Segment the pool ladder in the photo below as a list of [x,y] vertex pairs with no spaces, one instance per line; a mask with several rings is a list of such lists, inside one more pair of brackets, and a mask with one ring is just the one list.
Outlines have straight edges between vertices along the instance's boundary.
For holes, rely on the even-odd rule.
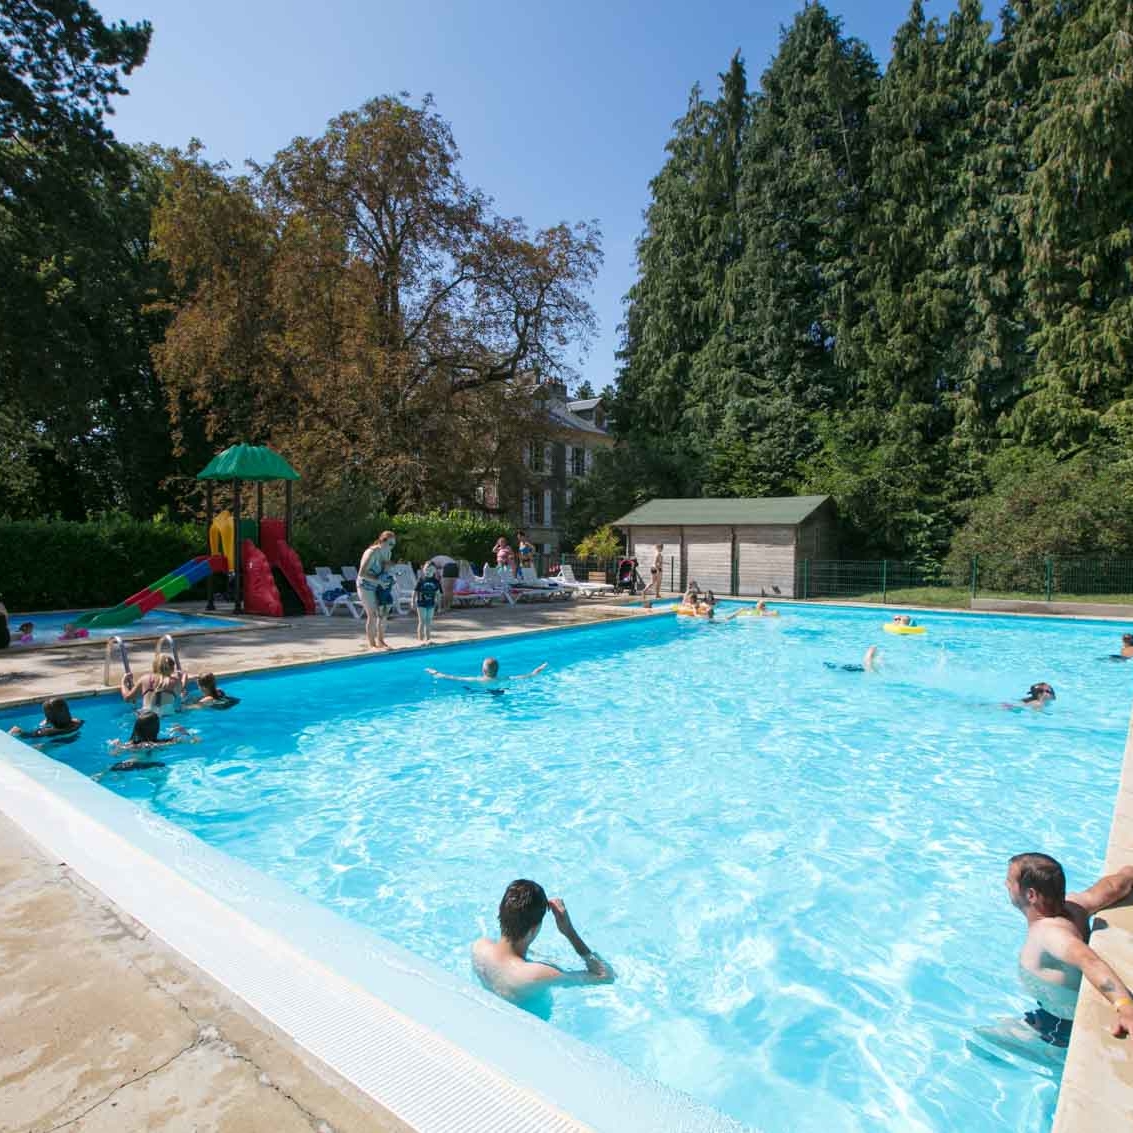
[[165,634],[159,640],[154,650],[154,673],[158,668],[158,664],[162,656],[167,654],[173,657],[176,672],[181,672],[181,663],[177,646],[175,639],[169,634]]
[[114,634],[106,643],[102,683],[105,687],[111,684],[110,675],[110,670],[115,651],[122,666],[124,675],[133,676],[127,647],[120,636]]

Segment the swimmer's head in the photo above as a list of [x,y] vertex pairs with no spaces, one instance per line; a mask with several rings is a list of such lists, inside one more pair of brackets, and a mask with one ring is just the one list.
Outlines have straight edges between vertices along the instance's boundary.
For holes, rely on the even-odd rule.
[[511,941],[533,940],[540,928],[548,906],[547,896],[542,886],[532,880],[518,879],[509,885],[500,903],[498,914],[501,935]]
[[161,654],[154,662],[153,669],[156,674],[167,677],[174,675],[175,669],[175,661],[171,654]]
[[24,634],[24,635],[33,633],[35,624],[29,621],[20,624],[17,628],[20,634]]
[[199,688],[204,695],[215,698],[219,698],[220,694],[217,684],[215,675],[211,673],[201,673],[197,681]]
[[1015,855],[1009,861],[1006,886],[1013,905],[1024,912],[1032,906],[1042,912],[1061,910],[1065,901],[1066,881],[1062,866],[1049,855],[1034,852]]
[[160,730],[161,719],[158,713],[147,710],[138,713],[135,719],[133,730],[130,737],[130,743],[154,743],[158,738]]
[[1048,682],[1039,682],[1029,687],[1028,693],[1023,699],[1023,703],[1033,703],[1037,701],[1056,700],[1055,690]]
[[482,664],[482,675],[490,679],[494,679],[498,676],[499,668],[499,664],[498,660],[492,657],[487,657]]
[[42,706],[44,718],[49,726],[59,729],[68,729],[73,727],[75,723],[66,700],[62,698],[54,697],[45,701]]
[[1133,633],[1127,633],[1122,635],[1122,644],[1125,646],[1133,646]]

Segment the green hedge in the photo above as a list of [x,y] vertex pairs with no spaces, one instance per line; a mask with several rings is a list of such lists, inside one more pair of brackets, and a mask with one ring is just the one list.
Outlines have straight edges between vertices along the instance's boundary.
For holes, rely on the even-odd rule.
[[365,548],[385,529],[394,530],[398,538],[397,559],[410,561],[416,564],[437,554],[446,554],[456,559],[466,558],[477,567],[489,557],[493,545],[502,534],[515,546],[514,529],[510,524],[468,511],[453,510],[446,513],[436,512],[390,516],[381,514],[337,523],[321,521],[317,517],[297,526],[294,535],[295,548],[308,572],[319,566],[329,566],[336,571],[342,566],[356,564]]
[[[86,523],[62,521],[0,521],[0,595],[11,612],[112,606],[207,549],[203,527],[111,517]],[[487,559],[498,536],[506,535],[515,546],[513,527],[465,510],[352,519],[347,523],[310,521],[295,530],[294,545],[308,571],[325,564],[337,571],[342,565],[356,564],[364,548],[386,527],[398,534],[398,558],[418,563],[438,553],[471,560],[477,566]],[[203,596],[203,583],[184,596]]]
[[43,521],[0,522],[0,594],[10,612],[112,606],[207,549],[202,527],[161,522],[143,522],[119,516],[91,522]]

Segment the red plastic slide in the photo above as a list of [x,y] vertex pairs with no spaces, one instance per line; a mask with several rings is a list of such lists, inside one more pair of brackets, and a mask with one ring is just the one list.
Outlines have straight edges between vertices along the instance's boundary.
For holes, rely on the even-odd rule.
[[313,615],[315,611],[314,599],[306,580],[301,561],[298,555],[285,539],[285,525],[281,520],[265,518],[260,523],[260,545],[270,564],[281,572],[301,602],[307,615]]
[[273,578],[271,565],[262,551],[249,539],[245,539],[241,546],[241,551],[243,570],[243,594],[245,610],[249,613],[277,617],[281,617],[283,613],[282,602]]

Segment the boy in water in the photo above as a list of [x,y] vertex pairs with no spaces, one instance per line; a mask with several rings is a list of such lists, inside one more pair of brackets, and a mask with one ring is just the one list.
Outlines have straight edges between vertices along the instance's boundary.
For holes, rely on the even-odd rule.
[[[540,992],[553,987],[584,986],[614,982],[615,973],[609,965],[589,949],[575,929],[561,897],[548,900],[542,886],[532,880],[519,879],[509,885],[499,905],[500,940],[482,937],[472,945],[472,964],[477,976],[485,988],[514,1004],[525,1007]],[[585,970],[565,971],[550,963],[528,961],[527,953],[540,931],[547,908],[552,910],[558,931],[566,938],[585,965]]]
[[415,584],[413,603],[418,615],[417,640],[421,642],[428,642],[431,637],[431,629],[438,597],[443,591],[442,583],[436,578],[436,566],[431,560],[424,564],[422,576]]
[[73,718],[66,699],[56,697],[47,699],[42,706],[43,718],[36,728],[28,731],[16,725],[9,730],[10,735],[27,739],[44,739],[55,740],[74,737],[83,724],[82,720]]
[[1103,877],[1086,891],[1067,895],[1064,870],[1056,860],[1043,853],[1023,853],[1010,858],[1005,885],[1011,902],[1027,919],[1028,931],[1019,960],[1021,980],[1037,1001],[1037,1010],[1026,1013],[1025,1020],[1045,1042],[1058,1047],[1067,1047],[1083,974],[1115,1010],[1111,1034],[1120,1038],[1133,1032],[1133,995],[1125,983],[1089,945],[1091,916],[1124,900],[1133,890],[1133,866],[1126,866],[1114,874]]
[[497,659],[489,657],[484,660],[480,676],[460,676],[443,673],[431,668],[426,668],[425,671],[437,679],[456,681],[481,688],[498,695],[504,691],[503,686],[506,682],[530,679],[540,674],[548,666],[544,662],[528,673],[505,677],[499,676],[499,663]]

